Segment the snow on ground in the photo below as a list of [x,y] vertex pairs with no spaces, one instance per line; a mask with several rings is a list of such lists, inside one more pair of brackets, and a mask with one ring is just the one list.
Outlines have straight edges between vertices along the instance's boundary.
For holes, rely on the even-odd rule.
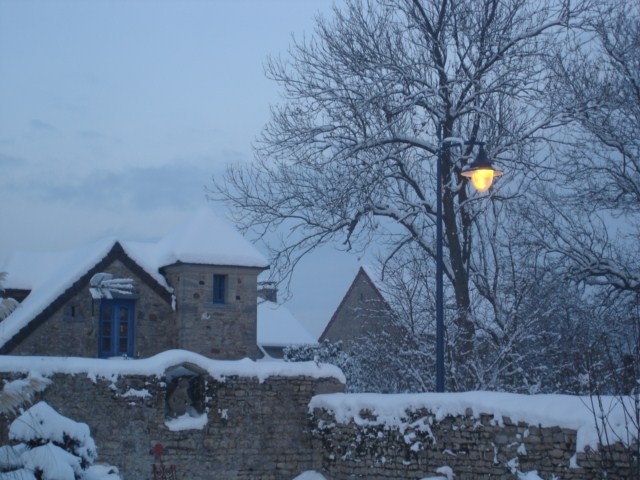
[[518,480],[543,480],[542,478],[538,476],[537,471],[532,471],[526,473],[518,474]]
[[293,480],[326,480],[326,477],[315,471],[306,471],[295,477]]
[[[439,475],[435,477],[426,477],[420,480],[452,480],[455,476],[453,471],[449,466],[445,466],[437,469],[435,473]],[[299,475],[292,480],[328,480],[323,475],[315,471],[306,471]],[[529,480],[534,480],[540,478],[536,476],[537,477],[521,477]]]

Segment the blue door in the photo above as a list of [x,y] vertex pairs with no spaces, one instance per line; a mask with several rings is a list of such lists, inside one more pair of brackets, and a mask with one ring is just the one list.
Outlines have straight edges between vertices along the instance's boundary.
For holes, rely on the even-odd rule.
[[134,356],[134,300],[102,300],[100,308],[99,341],[99,357],[124,356],[122,355]]

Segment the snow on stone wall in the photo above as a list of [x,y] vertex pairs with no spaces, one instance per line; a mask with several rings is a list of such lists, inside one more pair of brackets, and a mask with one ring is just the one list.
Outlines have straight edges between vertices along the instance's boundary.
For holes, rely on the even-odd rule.
[[[383,395],[344,394],[344,379],[338,370],[326,365],[241,361],[215,361],[187,351],[170,351],[144,360],[110,360],[51,357],[0,357],[0,382],[43,374],[50,382],[43,391],[34,393],[31,402],[44,400],[60,414],[89,426],[98,449],[98,461],[118,465],[123,478],[154,478],[154,471],[181,478],[192,478],[289,480],[304,471],[317,470],[330,480],[346,480],[354,475],[373,480],[395,478],[422,478],[444,465],[451,466],[460,480],[515,479],[517,472],[537,471],[545,480],[555,477],[564,480],[588,480],[600,478],[603,460],[611,478],[636,478],[637,468],[621,442],[595,452],[590,432],[589,417],[578,408],[585,400],[566,396],[514,396],[485,392],[454,394]],[[8,444],[8,427],[17,412],[0,418],[0,445]]]
[[[318,395],[310,403],[313,419],[313,434],[323,445],[321,469],[329,479],[340,480],[353,476],[371,479],[404,478],[420,478],[444,465],[452,467],[458,478],[469,480],[526,478],[520,473],[535,471],[543,479],[592,480],[603,478],[603,470],[607,470],[611,478],[637,478],[640,470],[629,446],[619,441],[605,448],[592,443],[586,430],[595,429],[593,416],[579,397],[552,395],[541,397],[481,392],[468,392],[459,394],[421,394],[399,395],[349,394]],[[571,413],[564,409],[569,403],[575,407]],[[511,406],[506,403],[507,398],[517,403]],[[572,424],[577,428],[568,428],[565,424]],[[564,411],[565,419],[559,418]]]
[[[343,390],[343,384],[336,379],[328,378],[270,376],[262,380],[256,377],[232,376],[217,380],[204,372],[203,413],[187,411],[175,418],[167,407],[167,382],[154,375],[119,375],[109,379],[102,377],[92,379],[84,374],[52,374],[50,387],[36,396],[36,400],[44,400],[62,415],[89,426],[98,449],[98,462],[118,465],[122,478],[133,479],[154,478],[154,469],[159,479],[163,474],[168,478],[192,478],[289,480],[319,464],[320,455],[309,432],[308,401],[317,393]],[[0,445],[8,445],[7,431],[13,418],[0,417]],[[0,380],[12,378],[12,374],[0,373]],[[184,372],[187,378],[193,374],[187,365]],[[185,392],[186,398],[194,392]]]

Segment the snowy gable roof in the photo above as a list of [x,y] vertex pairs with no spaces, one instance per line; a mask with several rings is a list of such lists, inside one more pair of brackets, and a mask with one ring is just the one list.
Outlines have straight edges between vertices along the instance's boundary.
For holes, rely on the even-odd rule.
[[317,344],[316,340],[288,310],[282,306],[271,302],[263,302],[258,305],[257,318],[257,342],[260,346],[267,347],[275,347]]
[[8,288],[28,290],[35,290],[56,280],[61,283],[68,283],[87,271],[86,265],[96,263],[107,254],[116,242],[116,238],[108,238],[72,250],[53,252],[27,252],[23,251],[15,252],[9,257],[0,270],[8,273],[6,283]]
[[265,258],[254,246],[232,227],[215,215],[211,208],[201,208],[190,220],[176,228],[157,243],[156,257],[156,266],[161,267],[180,262],[187,263],[268,268],[269,264]]
[[380,295],[381,299],[385,301],[390,308],[392,301],[387,292],[387,289],[384,282],[381,277],[379,272],[372,265],[363,264],[360,268],[370,281]]
[[29,294],[13,312],[4,320],[0,324],[0,347],[4,346],[11,339],[31,321],[68,290],[111,252],[118,242],[114,238],[110,238],[75,249],[59,252],[15,252],[0,269],[8,273],[4,287],[14,289],[30,290]]

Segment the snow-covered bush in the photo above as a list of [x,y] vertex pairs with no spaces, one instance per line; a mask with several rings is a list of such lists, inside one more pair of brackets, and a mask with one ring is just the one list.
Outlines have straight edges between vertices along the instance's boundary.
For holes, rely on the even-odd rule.
[[326,340],[319,345],[305,345],[289,346],[284,348],[283,353],[285,361],[297,362],[310,361],[333,363],[340,362],[345,355],[342,349],[342,341],[330,342]]
[[97,457],[97,451],[88,426],[74,421],[59,414],[45,402],[39,402],[24,412],[11,423],[9,430],[9,438],[18,444],[0,448],[0,480],[34,479],[39,480],[120,480],[116,467],[91,466]]
[[17,413],[23,405],[30,401],[34,394],[43,390],[52,382],[48,379],[39,375],[30,375],[26,378],[6,382],[0,392],[0,413],[7,414]]
[[364,377],[361,373],[357,362],[353,356],[343,350],[342,341],[332,342],[326,340],[318,345],[305,345],[285,347],[283,351],[285,361],[296,362],[313,361],[317,363],[328,363],[338,366],[343,372],[347,380],[347,390],[353,393],[365,391],[361,384]]
[[433,375],[431,351],[416,338],[400,337],[381,331],[364,334],[350,345],[350,352],[345,351],[341,341],[335,342],[325,341],[318,345],[303,345],[284,348],[284,361],[312,361],[336,365],[342,370],[347,380],[347,392],[352,393],[368,392],[373,393],[396,393],[428,391]]

